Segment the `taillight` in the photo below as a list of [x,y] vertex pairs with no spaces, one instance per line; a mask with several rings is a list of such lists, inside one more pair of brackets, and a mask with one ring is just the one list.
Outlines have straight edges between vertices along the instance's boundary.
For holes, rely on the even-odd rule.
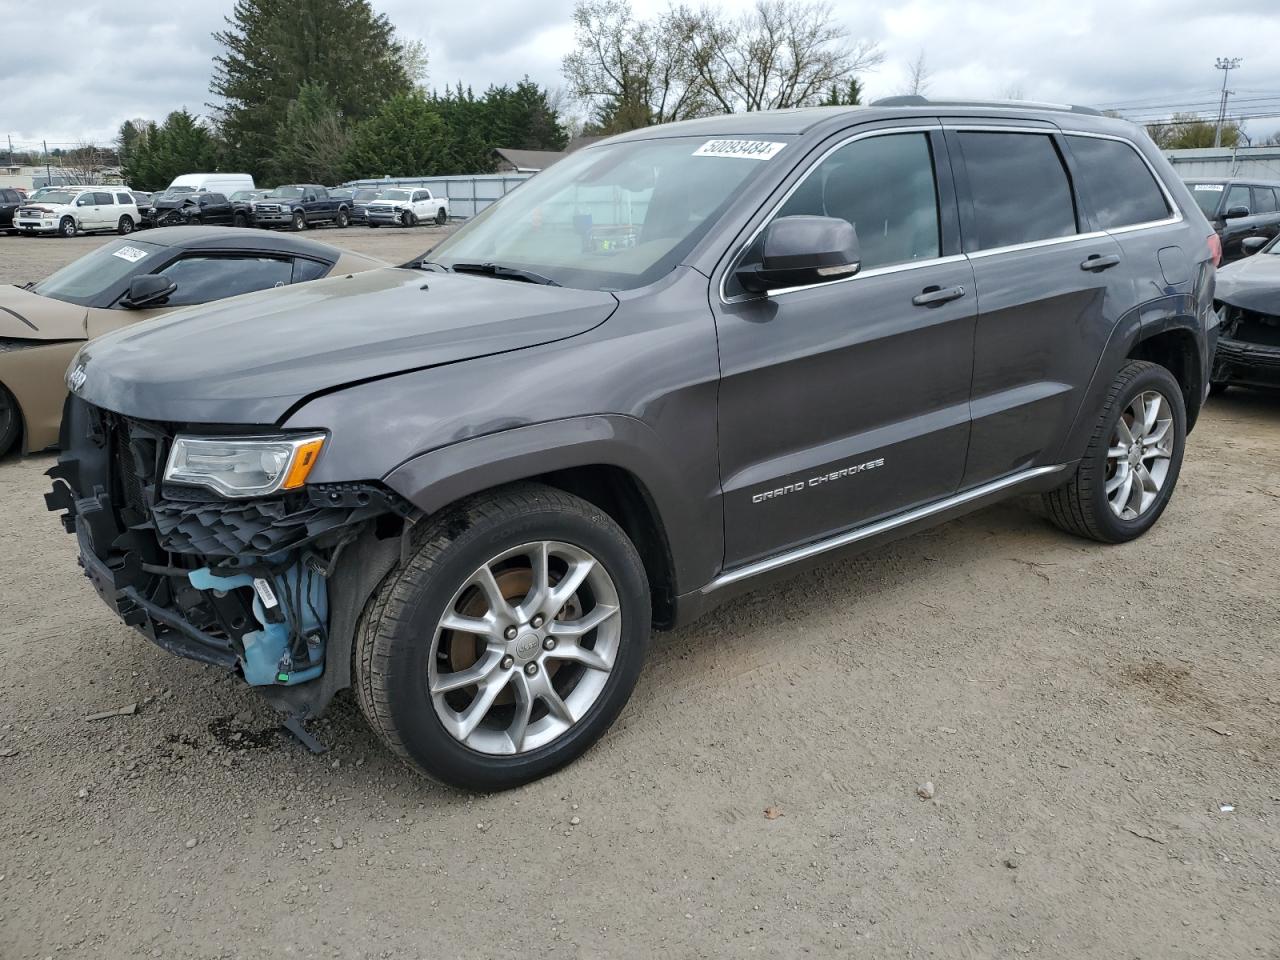
[[1216,232],[1208,236],[1208,242],[1209,250],[1215,269],[1221,264],[1223,253],[1221,239]]

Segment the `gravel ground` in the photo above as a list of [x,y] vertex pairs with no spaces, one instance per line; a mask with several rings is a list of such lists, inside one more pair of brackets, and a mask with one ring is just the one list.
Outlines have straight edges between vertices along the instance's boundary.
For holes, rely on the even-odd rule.
[[[579,762],[552,778],[499,796],[468,796],[424,783],[382,751],[348,697],[313,727],[332,751],[316,758],[278,732],[276,718],[252,692],[216,671],[167,656],[115,621],[76,570],[73,544],[41,502],[50,455],[0,461],[0,653],[9,685],[0,707],[0,957],[357,958],[865,956],[869,957],[1280,958],[1280,761],[1277,552],[1280,535],[1280,399],[1236,390],[1210,406],[1190,440],[1180,487],[1164,519],[1142,542],[1108,549],[1061,535],[1021,504],[1007,504],[736,601],[687,629],[659,637],[634,699],[615,728]],[[0,239],[0,282],[40,275],[99,241]],[[431,233],[354,230],[317,232],[316,236],[397,261],[429,247]],[[91,715],[137,704],[136,712],[91,721]]]

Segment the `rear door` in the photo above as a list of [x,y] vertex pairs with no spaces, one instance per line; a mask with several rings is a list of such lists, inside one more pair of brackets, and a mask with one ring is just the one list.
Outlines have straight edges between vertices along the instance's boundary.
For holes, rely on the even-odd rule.
[[[968,406],[976,312],[972,270],[960,251],[954,190],[940,125],[870,131],[845,139],[812,164],[782,202],[757,228],[712,294],[722,370],[719,406],[719,442],[724,509],[726,565],[735,566],[952,494],[960,483],[969,428]],[[832,216],[853,222],[860,238],[862,267],[851,279],[762,294],[748,294],[733,280],[732,267],[758,261],[758,237],[770,219],[794,215]]]
[[97,229],[115,228],[118,222],[119,209],[116,204],[113,195],[108,192],[95,192],[94,197],[95,202],[96,224]]
[[1222,219],[1221,235],[1224,261],[1233,261],[1243,256],[1242,243],[1247,237],[1259,235],[1263,218],[1255,215],[1253,195],[1249,183],[1232,183],[1227,188],[1221,213]]
[[1275,188],[1265,185],[1253,185],[1251,189],[1253,211],[1257,222],[1251,235],[1269,239],[1276,236],[1280,231],[1280,199]]
[[972,401],[972,432],[962,486],[971,487],[1030,468],[1054,463],[1112,330],[1133,299],[1133,285],[1117,241],[1103,232],[1093,230],[1078,208],[1061,135],[1050,126],[948,124],[947,138],[957,165],[965,248],[974,269],[979,314],[975,338]]

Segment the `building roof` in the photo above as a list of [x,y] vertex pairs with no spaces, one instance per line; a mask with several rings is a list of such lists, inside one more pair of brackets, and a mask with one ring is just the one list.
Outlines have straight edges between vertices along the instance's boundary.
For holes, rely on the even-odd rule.
[[500,158],[515,168],[517,172],[538,172],[550,166],[564,157],[565,153],[557,151],[528,150],[504,148],[496,148],[495,151]]

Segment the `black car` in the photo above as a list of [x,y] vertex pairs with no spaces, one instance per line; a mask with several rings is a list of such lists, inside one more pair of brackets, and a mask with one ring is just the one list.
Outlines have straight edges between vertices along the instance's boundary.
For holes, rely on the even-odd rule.
[[[1249,179],[1225,179],[1203,178],[1185,181],[1197,203],[1221,239],[1224,263],[1239,259],[1252,251],[1243,244],[1250,239],[1268,241],[1280,234],[1280,182]],[[1260,243],[1251,248],[1256,250]]]
[[351,223],[367,223],[367,205],[378,197],[380,191],[370,188],[333,188],[329,192],[331,198],[344,200],[350,205],[349,218]]
[[23,201],[22,197],[16,190],[9,188],[0,188],[0,230],[8,231],[14,229],[14,217],[17,210]]
[[225,194],[210,192],[178,192],[171,190],[154,197],[156,226],[197,225],[231,225],[233,221],[233,206]]
[[751,112],[645,128],[586,147],[529,180],[411,264],[200,307],[90,340],[70,365],[65,441],[48,502],[76,537],[85,576],[118,617],[170,651],[220,666],[263,690],[298,725],[348,686],[387,747],[439,780],[483,791],[513,786],[549,773],[584,752],[618,717],[639,677],[654,625],[671,628],[752,587],[1020,494],[1042,494],[1050,518],[1065,531],[1109,544],[1135,540],[1156,524],[1176,488],[1186,440],[1208,390],[1217,237],[1143,128],[1079,108],[929,101],[912,95],[863,107]]
[[261,200],[270,193],[266,190],[253,189],[237,191],[229,196],[232,207],[232,224],[237,227],[248,227],[252,225],[252,203],[257,200]]
[[1246,239],[1243,244],[1246,254],[1257,252],[1218,271],[1215,296],[1220,326],[1212,373],[1212,386],[1217,393],[1232,385],[1280,388],[1280,236],[1264,244],[1258,239]]

